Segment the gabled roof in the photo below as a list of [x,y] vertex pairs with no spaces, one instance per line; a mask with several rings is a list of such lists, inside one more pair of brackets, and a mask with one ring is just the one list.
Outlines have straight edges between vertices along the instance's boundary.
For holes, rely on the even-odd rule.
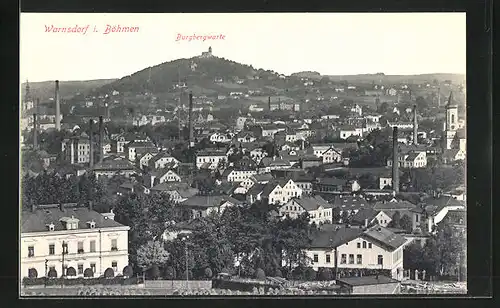
[[252,176],[257,182],[266,182],[273,180],[273,176],[269,173],[265,173],[261,174],[257,174]]
[[247,191],[247,195],[250,196],[250,195],[255,196],[262,192],[266,186],[266,184],[256,183]]
[[408,210],[413,209],[417,207],[416,205],[407,201],[399,201],[395,202],[378,202],[372,207],[376,210],[391,210],[395,211],[402,210]]
[[311,196],[313,197],[305,196],[301,198],[295,198],[291,200],[293,200],[297,203],[303,208],[307,211],[311,211],[316,210],[321,206],[324,208],[332,208],[332,205],[323,199],[321,196],[317,195],[318,196]]
[[92,211],[85,207],[65,206],[64,212],[60,210],[57,204],[56,205],[40,206],[34,212],[28,211],[23,211],[21,215],[21,233],[42,232],[48,232],[48,225],[52,223],[54,226],[54,231],[61,231],[66,229],[62,222],[63,217],[74,217],[78,219],[78,229],[90,229],[86,222],[95,221],[95,228],[123,227],[123,225],[113,220],[107,219],[96,211]]
[[217,207],[227,202],[229,202],[235,205],[242,203],[238,200],[226,195],[216,195],[214,196],[193,196],[182,202],[181,205],[185,206],[196,207]]
[[388,229],[380,226],[379,225],[375,225],[364,232],[364,236],[365,236],[378,242],[387,248],[389,248],[391,251],[396,249],[406,243],[406,239],[400,235],[396,234]]
[[332,249],[339,246],[344,244],[359,237],[363,232],[363,230],[359,228],[352,228],[340,227],[339,229],[331,231],[319,231],[317,235],[309,246],[309,248],[325,248]]
[[359,210],[356,214],[351,217],[350,221],[354,223],[357,223],[364,224],[365,220],[369,220],[367,221],[370,222],[382,211],[379,210],[375,210],[371,208],[364,208]]
[[342,211],[342,209],[349,210],[358,210],[360,209],[372,207],[372,205],[365,199],[361,196],[345,196],[339,195],[341,196],[335,196],[333,203],[335,207],[339,207]]
[[149,160],[149,163],[153,164],[157,161],[163,158],[169,158],[177,160],[167,152],[164,151],[157,154]]

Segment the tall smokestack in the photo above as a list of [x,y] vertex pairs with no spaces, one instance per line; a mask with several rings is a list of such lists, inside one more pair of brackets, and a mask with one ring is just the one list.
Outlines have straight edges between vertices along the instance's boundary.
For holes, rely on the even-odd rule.
[[270,112],[271,110],[271,99],[269,95],[268,100],[268,106]]
[[38,146],[38,144],[37,137],[38,139],[37,132],[37,115],[35,112],[33,115],[33,148],[36,150]]
[[438,107],[442,106],[441,105],[441,100],[440,91],[440,87],[438,87],[437,100],[438,98]]
[[60,131],[60,113],[59,88],[59,82],[57,79],[55,82],[55,92],[56,110],[56,114],[55,127],[57,131]]
[[94,147],[93,128],[93,119],[89,120],[89,134],[90,152],[90,160],[89,164],[91,168],[93,167],[94,163],[94,151],[95,153]]
[[189,145],[190,147],[194,146],[193,129],[193,97],[192,93],[189,93],[189,134]]
[[104,157],[103,140],[104,136],[103,127],[103,117],[101,116],[99,116],[99,162],[102,163]]
[[399,162],[398,141],[398,129],[396,125],[393,129],[393,153],[392,174],[392,184],[394,192],[398,193],[399,191]]
[[413,144],[416,145],[418,144],[418,129],[417,112],[417,107],[416,103],[413,107]]

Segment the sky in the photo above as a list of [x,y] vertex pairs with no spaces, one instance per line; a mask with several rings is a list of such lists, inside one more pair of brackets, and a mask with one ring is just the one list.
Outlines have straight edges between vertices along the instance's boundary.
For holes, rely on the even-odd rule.
[[[120,78],[148,67],[181,58],[188,58],[199,55],[211,46],[215,56],[288,75],[299,71],[316,71],[324,75],[345,75],[383,72],[387,75],[438,73],[466,73],[466,22],[465,13],[298,13],[176,14],[151,13],[147,14],[78,13],[22,13],[20,19],[20,81],[77,80]],[[139,27],[137,32],[114,33],[104,34],[108,25],[124,27]],[[88,27],[85,33],[67,33],[46,31],[50,27],[58,28]],[[214,40],[176,40],[179,34],[183,36],[219,36]]]

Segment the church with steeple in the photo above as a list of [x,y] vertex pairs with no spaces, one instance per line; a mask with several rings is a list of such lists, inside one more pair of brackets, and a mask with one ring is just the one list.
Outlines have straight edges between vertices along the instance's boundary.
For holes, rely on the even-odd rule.
[[466,150],[466,145],[465,130],[459,126],[458,111],[458,105],[454,102],[453,98],[453,94],[451,91],[450,93],[446,107],[446,116],[444,125],[443,142],[443,149],[446,150],[455,149],[459,149],[465,152]]

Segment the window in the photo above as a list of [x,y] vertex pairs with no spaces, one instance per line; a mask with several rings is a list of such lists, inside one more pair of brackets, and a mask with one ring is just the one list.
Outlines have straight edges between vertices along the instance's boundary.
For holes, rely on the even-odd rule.
[[331,259],[330,254],[326,254],[326,263],[330,263],[331,261]]
[[366,243],[367,245],[366,241],[363,241],[363,245],[362,243],[364,249],[365,248],[367,247]]
[[95,263],[91,263],[90,266],[91,269],[94,274],[96,271],[96,264]]
[[357,264],[362,264],[362,256],[363,255],[359,254],[357,256]]
[[116,251],[118,250],[117,245],[117,239],[112,239],[111,242],[111,251]]
[[342,254],[341,257],[341,264],[346,264],[346,254]]
[[50,270],[55,271],[56,269],[56,267],[54,266],[49,266],[49,272]]
[[313,257],[313,261],[314,263],[318,263],[318,254],[314,254]]
[[84,246],[83,248],[84,244],[83,241],[79,241],[78,244],[78,251],[77,251],[79,254],[84,253]]
[[372,247],[372,243],[368,243],[368,248],[371,249]]
[[354,264],[354,254],[349,254],[349,264]]
[[383,265],[383,256],[382,255],[378,255],[378,265]]
[[357,244],[357,248],[361,248],[361,243],[358,242]]
[[77,270],[78,275],[82,275],[84,270],[83,267],[84,267],[83,264],[78,264],[78,272]]
[[34,257],[34,246],[29,246],[28,249],[28,257]]
[[55,253],[55,246],[54,244],[50,244],[49,247],[49,255],[54,255]]
[[117,261],[113,261],[111,265],[112,269],[116,272],[118,270]]

